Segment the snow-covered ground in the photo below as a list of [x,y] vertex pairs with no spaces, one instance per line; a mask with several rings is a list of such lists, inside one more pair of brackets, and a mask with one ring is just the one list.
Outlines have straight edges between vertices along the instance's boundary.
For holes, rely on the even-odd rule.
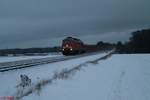
[[8,62],[21,60],[34,59],[44,58],[51,57],[56,57],[63,56],[63,55],[59,53],[57,54],[49,54],[45,56],[20,56],[16,57],[18,56],[14,57],[9,57],[5,56],[7,57],[3,56],[5,57],[0,57],[0,63],[3,62]]
[[[24,96],[20,99],[25,100],[50,100],[48,99],[57,100],[150,100],[150,54],[121,54],[123,55],[116,54],[109,58],[105,60],[101,60],[97,63],[93,62],[85,64],[85,62],[89,61],[93,61],[107,54],[103,54],[99,54],[87,57],[84,57],[76,59],[49,64],[45,65],[41,65],[37,67],[32,67],[24,69],[16,70],[8,72],[0,73],[0,96],[15,96],[17,90],[19,89],[15,87],[20,83],[20,76],[21,74],[25,74],[29,76],[31,78],[32,82],[32,86],[35,86],[34,85],[42,80],[47,80],[54,76],[52,75],[57,72],[58,73],[65,68],[66,69],[71,69],[76,67],[79,65],[83,66],[82,68],[75,73],[70,76],[72,77],[65,79],[57,79],[50,84],[47,84],[40,89],[40,91],[36,91],[26,96]],[[28,87],[25,88],[28,89]]]

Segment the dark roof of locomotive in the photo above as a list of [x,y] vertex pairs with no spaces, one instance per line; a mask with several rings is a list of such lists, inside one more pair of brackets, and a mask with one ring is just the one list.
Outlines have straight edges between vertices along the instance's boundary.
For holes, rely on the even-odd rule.
[[71,37],[68,37],[64,39],[63,42],[66,41],[74,41],[82,43],[84,43],[79,39]]

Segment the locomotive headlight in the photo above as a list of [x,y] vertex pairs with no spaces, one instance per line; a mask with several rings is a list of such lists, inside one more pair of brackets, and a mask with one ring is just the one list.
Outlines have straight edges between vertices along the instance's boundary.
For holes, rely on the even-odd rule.
[[72,48],[69,49],[72,51]]

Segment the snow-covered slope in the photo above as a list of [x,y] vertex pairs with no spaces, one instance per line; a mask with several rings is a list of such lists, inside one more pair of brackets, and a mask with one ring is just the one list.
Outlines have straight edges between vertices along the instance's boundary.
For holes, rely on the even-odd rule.
[[[32,86],[42,80],[46,80],[52,77],[54,73],[58,72],[59,73],[63,68],[71,69],[79,65],[84,66],[79,71],[78,69],[76,73],[71,74],[71,77],[64,79],[66,78],[59,78],[55,80],[50,84],[48,84],[41,88],[40,91],[36,91],[26,96],[23,96],[22,100],[45,100],[49,99],[56,100],[150,100],[150,85],[149,87],[150,81],[150,54],[133,54],[129,55],[125,54],[119,55],[114,55],[111,57],[105,60],[101,60],[97,63],[91,61],[93,61],[105,55],[106,54],[98,54],[100,55],[95,55],[67,61],[45,65],[42,66],[29,68],[21,70],[13,71],[2,73],[0,73],[0,96],[4,96],[8,95],[8,96],[17,94],[16,93],[17,89],[15,86],[20,83],[20,79],[19,75],[21,74],[25,74],[29,76],[32,80]],[[83,63],[88,61],[92,62],[90,63],[85,64]]]

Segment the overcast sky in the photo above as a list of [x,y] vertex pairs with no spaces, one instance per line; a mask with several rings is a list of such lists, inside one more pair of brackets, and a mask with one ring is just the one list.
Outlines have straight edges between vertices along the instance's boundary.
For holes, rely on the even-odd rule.
[[16,48],[39,47],[46,47],[50,46],[60,45],[63,38],[67,36],[74,36],[80,38],[87,43],[95,43],[101,40],[111,42],[115,42],[120,40],[123,41],[127,41],[130,36],[130,33],[135,30],[150,27],[150,0],[0,0],[0,48]]

